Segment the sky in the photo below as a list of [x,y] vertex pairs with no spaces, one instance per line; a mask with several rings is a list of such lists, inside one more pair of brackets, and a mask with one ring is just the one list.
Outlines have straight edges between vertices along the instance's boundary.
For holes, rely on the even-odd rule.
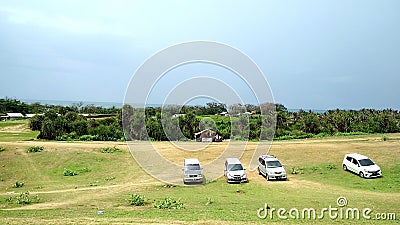
[[[256,63],[268,82],[275,101],[293,109],[336,109],[387,108],[400,109],[400,1],[337,0],[317,1],[174,1],[144,1],[83,1],[73,0],[39,1],[0,1],[0,96],[21,99],[113,102],[122,102],[132,77],[141,65],[158,52],[170,46],[189,41],[203,40],[223,43],[241,51]],[[155,83],[149,98],[152,103],[161,103],[167,93],[183,80],[198,76],[207,76],[219,79],[227,83],[231,82],[245,103],[255,103],[251,93],[240,81],[235,73],[225,68],[202,63],[178,67],[168,72]]]

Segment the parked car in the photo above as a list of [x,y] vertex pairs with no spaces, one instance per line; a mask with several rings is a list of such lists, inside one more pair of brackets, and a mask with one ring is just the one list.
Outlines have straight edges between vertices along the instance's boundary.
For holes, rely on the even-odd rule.
[[350,171],[355,173],[359,175],[360,177],[365,178],[381,177],[382,173],[380,167],[377,165],[370,159],[366,156],[360,154],[354,153],[350,154],[346,154],[343,160],[343,169],[346,171]]
[[263,175],[268,180],[274,179],[276,180],[280,179],[282,180],[286,180],[287,176],[286,171],[284,167],[276,157],[269,155],[260,155],[258,161],[258,169],[259,175]]
[[201,168],[199,160],[195,158],[191,158],[189,159],[185,159],[184,161],[183,174],[184,174],[183,181],[184,184],[196,184],[203,183],[204,180],[202,172],[202,168]]
[[248,182],[247,177],[245,170],[245,169],[239,159],[235,158],[227,158],[225,162],[224,169],[224,175],[226,178],[228,183],[237,183]]

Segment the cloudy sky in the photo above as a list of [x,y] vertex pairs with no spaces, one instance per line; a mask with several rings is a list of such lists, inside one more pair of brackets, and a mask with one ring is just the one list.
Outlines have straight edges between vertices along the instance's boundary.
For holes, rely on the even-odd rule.
[[[400,1],[334,0],[328,1],[228,1],[133,1],[0,1],[0,97],[13,97],[21,99],[122,102],[129,83],[136,70],[150,57],[168,46],[195,40],[208,40],[227,44],[241,51],[252,59],[262,71],[272,90],[275,101],[291,108],[319,109],[400,108]],[[164,76],[153,93],[152,103],[161,103],[164,95],[180,81],[176,77],[185,74],[184,78],[199,75],[231,80],[236,75],[227,70],[206,65],[189,66],[171,71]],[[244,100],[252,104],[252,99],[243,93]]]

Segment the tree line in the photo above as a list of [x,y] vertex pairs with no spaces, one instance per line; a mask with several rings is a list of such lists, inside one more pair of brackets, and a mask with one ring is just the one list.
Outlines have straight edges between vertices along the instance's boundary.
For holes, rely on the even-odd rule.
[[[400,112],[392,109],[378,110],[371,109],[351,110],[332,109],[322,113],[301,110],[297,111],[289,111],[283,104],[268,104],[259,106],[248,104],[229,108],[225,104],[212,102],[202,106],[191,106],[147,107],[141,110],[125,104],[122,108],[107,108],[91,105],[86,106],[81,103],[76,103],[70,106],[41,105],[40,103],[27,104],[14,99],[0,99],[0,112],[41,113],[30,119],[30,126],[32,130],[40,131],[39,138],[54,140],[101,140],[105,141],[128,140],[155,140],[159,141],[174,140],[185,140],[194,139],[194,134],[205,129],[212,129],[216,131],[225,139],[249,140],[266,139],[286,139],[316,137],[335,135],[385,133],[393,133],[400,132]],[[110,114],[107,118],[96,119],[83,117],[82,113]],[[221,116],[220,113],[229,111],[230,116]],[[262,107],[267,107],[263,110],[270,113],[261,115]],[[253,114],[245,113],[243,112],[252,112]]]
[[86,105],[82,102],[73,103],[69,106],[56,105],[42,104],[38,102],[32,103],[33,104],[28,104],[19,100],[11,98],[5,98],[0,99],[0,115],[12,112],[17,113],[21,113],[25,115],[27,114],[31,114],[44,113],[50,110],[53,110],[60,114],[64,114],[71,111],[79,113],[94,114],[116,114],[121,109],[114,106],[109,108],[98,106],[92,104]]
[[[323,113],[319,113],[301,110],[293,112],[289,111],[286,107],[281,104],[273,104],[274,110],[266,110],[267,113],[260,114],[262,106],[246,105],[241,107],[247,112],[252,111],[256,114],[232,113],[232,110],[228,110],[232,116],[220,116],[219,113],[227,110],[225,106],[218,105],[219,108],[209,109],[218,106],[214,104],[208,104],[200,111],[201,106],[192,106],[176,107],[180,110],[164,110],[157,108],[146,109],[144,113],[140,111],[141,109],[135,109],[129,106],[124,106],[123,115],[124,121],[128,121],[125,125],[125,130],[129,139],[150,139],[162,141],[167,140],[178,140],[193,139],[194,133],[198,132],[204,129],[212,129],[217,131],[224,139],[253,140],[285,139],[320,137],[336,135],[385,133],[393,133],[400,132],[400,115],[399,111],[390,109],[380,110],[369,109],[353,110],[329,110]],[[212,110],[213,114],[201,114],[205,111],[208,112]],[[142,118],[138,115],[146,114]],[[180,115],[175,117],[172,115]]]
[[299,110],[298,112],[289,112],[285,107],[281,106],[279,111],[277,109],[277,127],[275,135],[276,139],[282,139],[299,138],[320,136],[353,134],[362,133],[370,134],[377,133],[393,133],[400,132],[400,115],[399,111],[390,109],[380,110],[369,109],[353,110],[342,110],[338,109],[334,110],[329,110],[323,113],[317,113],[310,111]]
[[99,119],[89,119],[84,116],[73,111],[69,111],[64,114],[59,114],[53,109],[42,114],[38,114],[30,119],[30,129],[34,131],[40,131],[38,138],[41,139],[56,140],[65,141],[70,140],[93,141],[124,141],[124,135],[122,130],[121,121],[119,120],[120,116],[115,116]]

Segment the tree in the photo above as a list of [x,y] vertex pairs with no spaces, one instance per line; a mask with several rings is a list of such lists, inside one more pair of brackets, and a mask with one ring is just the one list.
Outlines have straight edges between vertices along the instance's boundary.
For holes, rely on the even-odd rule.
[[29,125],[31,130],[34,131],[40,131],[42,127],[42,124],[45,118],[43,115],[40,115],[38,114],[34,116],[30,119],[30,121]]

